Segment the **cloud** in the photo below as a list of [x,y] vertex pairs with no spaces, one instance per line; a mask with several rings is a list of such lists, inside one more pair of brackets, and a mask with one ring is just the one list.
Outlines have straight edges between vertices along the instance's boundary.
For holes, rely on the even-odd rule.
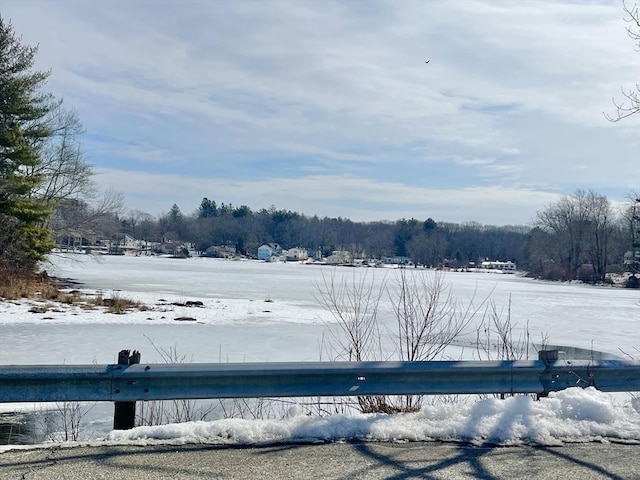
[[[127,184],[126,176],[163,174],[155,185],[125,190],[132,207],[147,209],[160,203],[173,204],[166,181],[184,182],[204,193],[198,179],[206,179],[220,192],[228,193],[235,203],[255,203],[259,207],[281,202],[299,211],[365,219],[426,216],[452,221],[492,219],[492,223],[527,223],[534,205],[581,188],[593,188],[620,199],[640,182],[640,117],[613,126],[602,117],[621,88],[639,82],[638,57],[626,33],[620,4],[557,1],[379,2],[189,2],[167,1],[158,9],[147,2],[7,1],[2,8],[27,43],[40,43],[37,65],[53,71],[48,87],[79,112],[87,130],[87,155],[98,168]],[[479,197],[482,211],[467,207]],[[513,207],[522,198],[531,208]]]
[[429,217],[442,221],[464,222],[469,221],[498,225],[528,223],[543,206],[558,200],[559,195],[541,191],[494,187],[471,187],[455,189],[411,187],[398,183],[331,175],[312,175],[296,178],[266,178],[262,180],[230,182],[213,177],[197,178],[181,175],[101,169],[95,179],[102,188],[123,191],[132,205],[154,214],[168,210],[172,203],[177,203],[185,213],[195,211],[203,197],[238,206],[245,204],[256,210],[274,205],[278,208],[296,211],[308,215],[350,218],[355,221],[379,221],[413,217],[423,220]]

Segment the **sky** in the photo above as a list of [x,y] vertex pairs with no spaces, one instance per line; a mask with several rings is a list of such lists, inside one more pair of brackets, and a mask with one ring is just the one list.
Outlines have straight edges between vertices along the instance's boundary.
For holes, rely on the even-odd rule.
[[596,191],[618,204],[640,188],[640,115],[612,124],[603,114],[615,112],[612,99],[623,100],[621,89],[630,89],[640,82],[640,54],[627,34],[622,1],[351,1],[347,2],[180,0],[148,1],[2,0],[0,13],[28,45],[39,45],[36,68],[52,71],[46,88],[78,113],[86,131],[81,145],[100,189],[123,192],[126,208],[161,215],[176,203],[184,213],[194,213],[203,198],[258,210],[272,206],[311,215],[349,218],[358,222],[409,218],[502,225],[532,223],[538,210],[579,189]]

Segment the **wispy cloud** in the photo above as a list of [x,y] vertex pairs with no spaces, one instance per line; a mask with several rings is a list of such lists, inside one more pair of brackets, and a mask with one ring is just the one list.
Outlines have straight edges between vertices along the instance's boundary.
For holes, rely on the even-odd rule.
[[235,205],[245,204],[254,209],[265,208],[274,205],[279,208],[291,209],[311,215],[354,218],[364,221],[389,220],[412,217],[422,219],[431,217],[439,221],[477,221],[493,225],[528,223],[533,219],[537,208],[557,200],[559,195],[542,191],[518,189],[506,187],[468,187],[460,189],[409,187],[401,183],[332,175],[311,175],[295,178],[269,178],[251,181],[236,180],[231,183],[215,177],[197,178],[183,175],[101,169],[97,177],[103,185],[123,191],[132,205],[142,205],[145,210],[157,214],[168,211],[171,204],[176,203],[186,212],[194,211],[204,197],[216,198]]
[[[97,168],[112,172],[99,178],[119,178],[132,206],[156,212],[175,195],[158,177],[152,187],[129,188],[125,176],[138,176],[161,165],[165,178],[198,186],[203,178],[221,180],[206,196],[259,206],[271,203],[312,214],[332,204],[330,215],[367,219],[428,215],[442,220],[500,218],[518,214],[513,206],[523,197],[534,210],[556,195],[592,187],[620,199],[640,182],[639,118],[611,126],[602,116],[621,87],[640,81],[639,58],[624,30],[621,5],[615,2],[527,1],[409,2],[270,1],[260,2],[106,2],[6,0],[2,10],[27,43],[40,43],[38,66],[53,70],[49,88],[79,112],[88,132],[87,153]],[[467,202],[472,195],[497,211],[491,215],[467,209]],[[526,208],[507,223],[526,223],[531,215]],[[279,187],[293,193],[279,196]]]

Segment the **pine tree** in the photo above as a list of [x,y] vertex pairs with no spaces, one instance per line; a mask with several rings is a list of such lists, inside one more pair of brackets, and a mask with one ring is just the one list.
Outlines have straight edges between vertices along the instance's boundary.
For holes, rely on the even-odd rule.
[[217,211],[217,207],[216,202],[209,199],[205,197],[202,201],[198,210],[198,218],[208,218],[217,216],[218,212]]
[[14,228],[17,245],[13,245],[11,259],[0,253],[0,261],[22,267],[31,268],[51,250],[50,232],[44,225],[52,210],[50,205],[35,196],[35,191],[43,180],[40,176],[31,174],[41,162],[40,153],[44,143],[52,134],[47,115],[59,104],[51,95],[41,91],[50,73],[32,70],[37,48],[23,45],[12,29],[12,25],[0,17],[0,216],[16,220],[0,226],[0,228]]

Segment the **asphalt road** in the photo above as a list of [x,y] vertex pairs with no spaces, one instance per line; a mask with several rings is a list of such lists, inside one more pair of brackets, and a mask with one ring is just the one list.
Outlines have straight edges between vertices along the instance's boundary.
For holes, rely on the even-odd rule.
[[561,447],[476,447],[467,445],[438,443],[394,443],[360,442],[356,443],[299,444],[262,447],[233,447],[202,445],[162,446],[105,446],[19,450],[0,453],[0,479],[30,480],[149,479],[389,479],[397,480],[412,479],[564,479],[640,479],[640,445],[598,443],[565,445]]

